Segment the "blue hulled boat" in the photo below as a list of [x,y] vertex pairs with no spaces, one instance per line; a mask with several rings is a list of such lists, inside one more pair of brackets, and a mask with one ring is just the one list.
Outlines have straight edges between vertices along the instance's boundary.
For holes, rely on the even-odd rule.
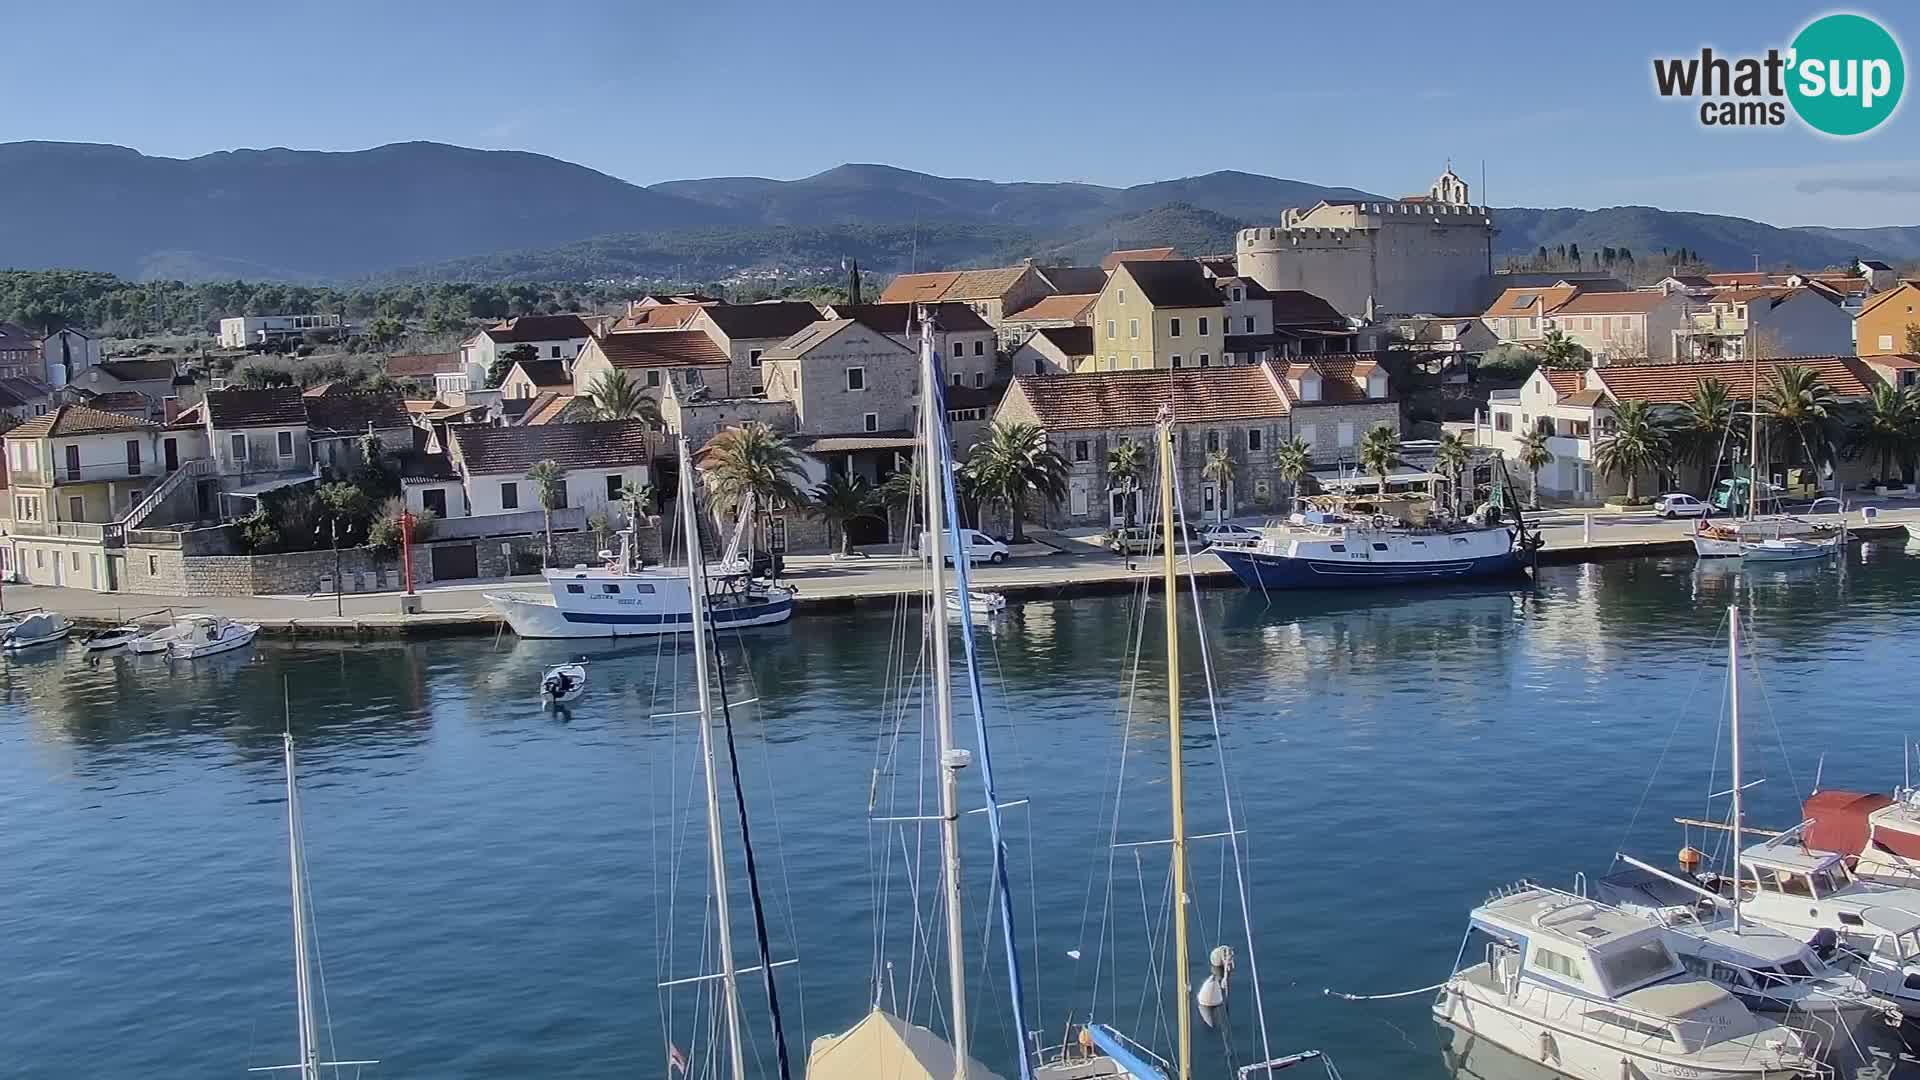
[[1311,508],[1294,516],[1285,527],[1266,530],[1260,543],[1244,548],[1212,549],[1249,589],[1353,588],[1463,581],[1523,575],[1534,540],[1519,526],[1505,525],[1490,513],[1459,521],[1425,519],[1424,501],[1401,497],[1369,498],[1320,496],[1310,501]]

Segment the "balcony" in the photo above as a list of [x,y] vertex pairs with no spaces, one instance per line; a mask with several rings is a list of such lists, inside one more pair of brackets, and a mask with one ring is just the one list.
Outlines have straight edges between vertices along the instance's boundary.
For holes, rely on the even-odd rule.
[[97,543],[114,549],[123,546],[125,533],[122,523],[95,523],[56,521],[14,521],[9,530],[13,535],[39,537]]
[[124,461],[71,464],[63,463],[52,472],[50,478],[52,485],[122,481],[140,481],[158,479],[162,473],[157,463],[144,461],[135,464]]

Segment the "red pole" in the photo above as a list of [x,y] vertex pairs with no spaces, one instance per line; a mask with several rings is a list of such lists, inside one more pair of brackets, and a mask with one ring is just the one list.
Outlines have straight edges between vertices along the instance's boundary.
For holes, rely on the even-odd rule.
[[407,595],[414,595],[413,573],[411,557],[411,534],[413,526],[413,517],[410,510],[403,510],[401,521],[403,546],[403,562],[405,581],[405,590]]

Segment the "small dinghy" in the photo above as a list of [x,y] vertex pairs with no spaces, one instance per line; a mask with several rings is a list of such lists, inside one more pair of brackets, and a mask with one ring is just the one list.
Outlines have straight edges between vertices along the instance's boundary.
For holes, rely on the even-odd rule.
[[997,592],[970,590],[964,604],[957,590],[949,590],[945,597],[945,607],[949,617],[958,618],[964,609],[977,618],[990,618],[1005,615],[1008,605],[1007,597]]
[[0,647],[10,651],[14,651],[52,644],[67,639],[74,625],[65,616],[52,612],[39,612],[24,617],[15,625],[5,631],[4,639],[0,639]]
[[126,647],[143,633],[143,628],[135,624],[124,624],[95,631],[84,638],[82,643],[87,653],[101,653]]
[[584,694],[587,676],[585,661],[554,666],[546,671],[541,684],[541,696],[544,702],[555,704],[568,704]]

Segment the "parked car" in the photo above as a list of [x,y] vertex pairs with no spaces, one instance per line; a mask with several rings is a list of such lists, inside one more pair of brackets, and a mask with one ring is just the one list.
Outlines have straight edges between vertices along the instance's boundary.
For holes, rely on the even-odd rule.
[[1653,505],[1656,512],[1663,518],[1670,519],[1681,517],[1699,517],[1707,515],[1710,508],[1708,504],[1687,493],[1670,493],[1657,498]]
[[[1162,551],[1163,529],[1157,526],[1116,529],[1109,535],[1108,546],[1113,552],[1124,555],[1150,554]],[[1190,553],[1204,548],[1208,543],[1195,528],[1184,522],[1175,526],[1175,551],[1182,553]]]
[[1256,546],[1263,538],[1263,534],[1254,529],[1233,523],[1223,522],[1210,527],[1202,535],[1209,546],[1219,547],[1250,548]]
[[[994,564],[1002,564],[1010,558],[1011,552],[1007,544],[975,529],[960,530],[970,563],[987,562]],[[923,531],[919,536],[919,550],[924,560],[928,539],[927,534]],[[953,560],[953,551],[945,551],[944,561],[950,564]],[[946,540],[950,545],[950,536]]]

